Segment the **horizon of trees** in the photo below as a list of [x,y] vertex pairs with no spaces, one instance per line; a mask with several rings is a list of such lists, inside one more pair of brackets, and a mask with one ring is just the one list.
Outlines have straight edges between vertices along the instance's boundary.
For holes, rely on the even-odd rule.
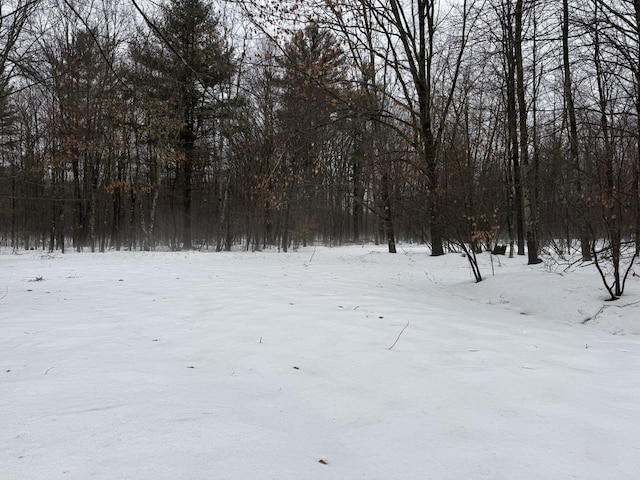
[[599,269],[613,299],[621,295],[637,254],[640,231],[640,2],[628,0],[455,0],[350,0],[280,1],[166,0],[156,5],[137,1],[11,0],[0,2],[0,243],[17,249],[173,249],[290,248],[311,243],[387,242],[392,253],[398,240],[428,243],[434,256],[461,249],[468,256],[478,281],[482,279],[474,254],[503,243],[511,254],[526,255],[530,264],[538,263],[543,248],[565,254],[577,251]]

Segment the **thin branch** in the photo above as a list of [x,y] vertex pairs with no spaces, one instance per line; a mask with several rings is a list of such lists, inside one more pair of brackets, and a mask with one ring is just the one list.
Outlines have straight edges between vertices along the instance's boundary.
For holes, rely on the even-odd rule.
[[394,347],[398,342],[403,333],[409,325],[409,321],[408,320],[405,326],[404,326],[398,335],[396,339],[393,343],[388,349],[388,350],[392,350]]

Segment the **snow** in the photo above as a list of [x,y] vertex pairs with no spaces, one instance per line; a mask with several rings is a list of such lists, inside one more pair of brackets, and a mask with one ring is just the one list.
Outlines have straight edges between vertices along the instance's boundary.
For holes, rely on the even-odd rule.
[[638,479],[640,461],[640,277],[630,277],[625,297],[609,303],[595,268],[548,263],[529,268],[523,258],[493,257],[495,276],[487,253],[479,256],[485,281],[474,284],[465,258],[453,253],[434,259],[421,247],[404,246],[398,255],[386,254],[383,247],[365,245],[333,248],[312,247],[289,253],[129,252],[49,254],[26,252],[0,254],[0,480],[111,479],[292,479],[443,480]]

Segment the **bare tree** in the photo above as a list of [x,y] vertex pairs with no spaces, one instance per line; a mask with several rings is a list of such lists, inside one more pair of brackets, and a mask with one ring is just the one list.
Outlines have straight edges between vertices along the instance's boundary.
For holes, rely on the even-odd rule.
[[[476,5],[473,1],[463,1],[460,6],[460,23],[453,25],[457,33],[447,35],[442,27],[441,3],[435,0],[414,0],[406,2],[397,0],[337,0],[327,2],[335,16],[339,18],[347,13],[354,14],[362,13],[366,18],[370,18],[377,37],[384,47],[371,52],[393,72],[398,89],[392,92],[394,105],[400,105],[404,110],[405,117],[401,119],[408,127],[412,144],[419,157],[419,170],[424,176],[427,192],[427,211],[432,254],[437,256],[444,253],[444,233],[445,223],[442,213],[442,200],[439,169],[440,157],[439,151],[443,141],[444,126],[457,85],[464,54],[474,20],[471,13]],[[370,38],[370,32],[358,30],[345,33],[356,36],[351,42],[367,49],[367,44],[362,42],[361,38]],[[442,48],[445,37],[454,49]],[[369,49],[373,45],[369,40]]]
[[[596,194],[592,200],[594,206],[601,211],[603,238],[602,242],[592,241],[592,251],[594,262],[613,301],[624,293],[625,284],[634,262],[638,255],[638,244],[630,239],[636,228],[630,214],[637,203],[637,178],[633,175],[637,172],[638,132],[629,138],[626,112],[627,108],[625,96],[617,94],[626,90],[628,83],[624,73],[624,64],[613,53],[622,51],[615,35],[620,25],[611,22],[611,7],[595,1],[591,29],[593,45],[593,64],[595,73],[598,125],[593,151],[596,174],[595,183],[597,187]],[[593,237],[599,238],[598,226],[592,224]],[[630,147],[635,151],[632,157],[628,154]]]
[[591,261],[591,252],[589,242],[589,235],[586,217],[586,206],[584,200],[584,189],[582,175],[583,169],[581,165],[577,119],[574,98],[572,72],[572,65],[570,53],[570,15],[569,0],[562,0],[562,20],[561,24],[562,52],[563,84],[564,101],[568,127],[569,151],[569,158],[573,171],[576,195],[578,221],[580,225],[579,230],[582,257],[584,261]]

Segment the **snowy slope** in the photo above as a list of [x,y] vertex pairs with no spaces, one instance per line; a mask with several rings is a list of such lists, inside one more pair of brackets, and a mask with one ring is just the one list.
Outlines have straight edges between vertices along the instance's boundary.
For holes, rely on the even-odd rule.
[[105,254],[44,254],[32,252],[0,254],[0,362],[0,479],[7,479],[279,479],[435,479],[638,479],[640,462],[640,279],[631,277],[626,298],[609,304],[595,269],[577,268],[567,271],[525,266],[523,258],[501,258],[492,277],[488,256],[481,257],[485,282],[473,284],[465,258],[454,254],[432,259],[422,248],[406,247],[398,255],[387,255],[381,247],[311,248],[289,253],[112,252]]

